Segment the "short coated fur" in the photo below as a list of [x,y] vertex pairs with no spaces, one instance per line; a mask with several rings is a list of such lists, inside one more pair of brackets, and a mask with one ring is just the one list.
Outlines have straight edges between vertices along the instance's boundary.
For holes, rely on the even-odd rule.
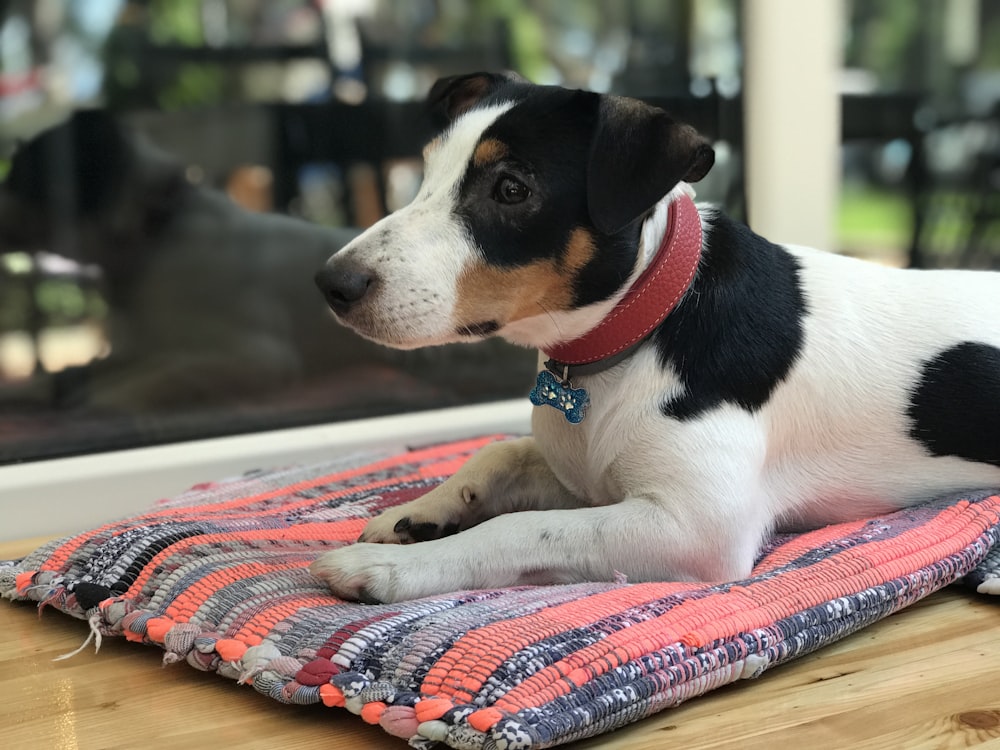
[[[340,596],[388,602],[468,588],[593,580],[729,580],[747,576],[763,538],[776,529],[802,529],[898,509],[948,492],[1000,486],[1000,273],[892,269],[812,249],[771,243],[712,207],[698,206],[704,241],[697,274],[681,301],[633,354],[606,370],[577,378],[592,400],[586,420],[572,425],[555,409],[535,407],[530,437],[489,445],[433,492],[371,520],[359,543],[326,553],[311,568]],[[425,149],[426,180],[412,204],[381,221],[332,257],[316,278],[339,320],[370,339],[403,349],[494,336],[541,350],[576,339],[604,320],[649,263],[667,229],[668,211],[713,165],[712,147],[693,129],[638,101],[530,84],[510,75],[476,74],[439,81],[429,98],[445,130]]]

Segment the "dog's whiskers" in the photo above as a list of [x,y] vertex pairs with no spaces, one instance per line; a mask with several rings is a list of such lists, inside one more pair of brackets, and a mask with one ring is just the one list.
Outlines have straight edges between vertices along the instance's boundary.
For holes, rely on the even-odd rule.
[[557,319],[550,310],[548,310],[542,302],[538,300],[537,305],[542,311],[549,319],[552,323],[556,331],[561,338],[563,332],[561,330]]

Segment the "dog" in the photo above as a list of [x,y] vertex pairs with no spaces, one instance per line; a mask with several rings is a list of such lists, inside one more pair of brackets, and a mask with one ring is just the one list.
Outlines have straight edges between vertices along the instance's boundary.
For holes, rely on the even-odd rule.
[[358,231],[320,227],[291,217],[245,211],[218,190],[188,181],[184,164],[102,110],[85,110],[26,142],[13,155],[10,172],[0,186],[0,247],[4,250],[48,250],[100,269],[108,312],[109,356],[77,370],[59,374],[51,386],[63,405],[100,411],[141,411],[252,403],[266,393],[298,383],[324,351],[344,345],[345,338],[330,324],[323,343],[308,333],[323,327],[323,308],[307,283],[316,265],[356,236]]
[[[355,413],[365,409],[412,408],[430,403],[452,405],[468,400],[469,392],[503,392],[502,377],[530,372],[534,364],[528,351],[487,372],[479,365],[484,353],[457,346],[433,358],[424,354],[395,352],[362,339],[324,316],[325,305],[312,286],[314,269],[361,232],[354,227],[326,227],[294,217],[246,210],[217,189],[188,179],[186,164],[125,123],[103,110],[83,110],[22,144],[13,155],[10,171],[0,185],[0,252],[48,250],[100,269],[109,310],[107,324],[110,355],[82,367],[44,377],[38,373],[22,386],[0,390],[0,404],[34,402],[79,414],[167,414],[195,409],[238,409],[242,413],[316,414],[318,409]],[[510,347],[497,340],[488,347],[497,359]],[[456,371],[464,375],[461,386],[446,376]]]
[[315,277],[337,319],[366,337],[391,347],[420,347],[496,336],[540,351],[531,436],[489,444],[435,490],[370,520],[358,542],[324,553],[310,567],[339,598],[392,602],[466,589],[590,581],[719,581],[746,578],[764,539],[775,530],[802,530],[889,512],[953,492],[1000,485],[1000,274],[894,269],[809,248],[772,243],[713,207],[693,204],[691,184],[705,176],[715,161],[711,144],[691,127],[637,100],[533,84],[511,75],[481,73],[439,80],[428,102],[447,127],[425,150],[426,178],[413,203],[380,221],[332,257]]

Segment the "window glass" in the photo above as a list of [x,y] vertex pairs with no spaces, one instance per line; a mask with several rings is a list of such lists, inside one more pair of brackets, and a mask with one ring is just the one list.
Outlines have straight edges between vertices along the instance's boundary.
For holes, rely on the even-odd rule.
[[[533,80],[637,96],[664,106],[714,139],[718,162],[697,193],[743,217],[741,13],[753,8],[732,0],[475,0],[87,0],[13,0],[0,4],[0,463],[520,397],[531,387],[535,354],[497,341],[411,352],[393,351],[367,343],[335,324],[311,282],[315,269],[351,236],[412,199],[421,180],[420,149],[432,132],[421,102],[436,77],[482,69],[514,69]],[[997,268],[1000,262],[1000,0],[847,1],[843,35],[843,180],[837,223],[842,251],[900,266]]]
[[845,35],[844,178],[839,218],[842,247],[848,252],[897,265],[927,267],[1000,268],[1000,2],[989,0],[914,1],[868,0],[848,3],[849,20]]
[[739,18],[734,0],[604,2],[372,0],[11,0],[0,9],[0,463],[43,458],[524,396],[532,383],[536,354],[497,341],[411,352],[391,351],[364,341],[334,323],[311,279],[317,267],[352,235],[412,199],[421,178],[419,154],[431,131],[420,102],[437,76],[484,69],[514,69],[534,80],[645,97],[666,106],[717,140],[718,164],[698,194],[742,213]]

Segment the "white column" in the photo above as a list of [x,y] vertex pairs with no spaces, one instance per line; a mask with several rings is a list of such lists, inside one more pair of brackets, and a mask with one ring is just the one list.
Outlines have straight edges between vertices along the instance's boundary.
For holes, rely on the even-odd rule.
[[838,77],[841,66],[845,15],[842,0],[743,0],[745,59],[744,105],[746,185],[750,227],[773,241],[808,245],[829,250],[836,249],[835,224],[840,190],[840,107]]

